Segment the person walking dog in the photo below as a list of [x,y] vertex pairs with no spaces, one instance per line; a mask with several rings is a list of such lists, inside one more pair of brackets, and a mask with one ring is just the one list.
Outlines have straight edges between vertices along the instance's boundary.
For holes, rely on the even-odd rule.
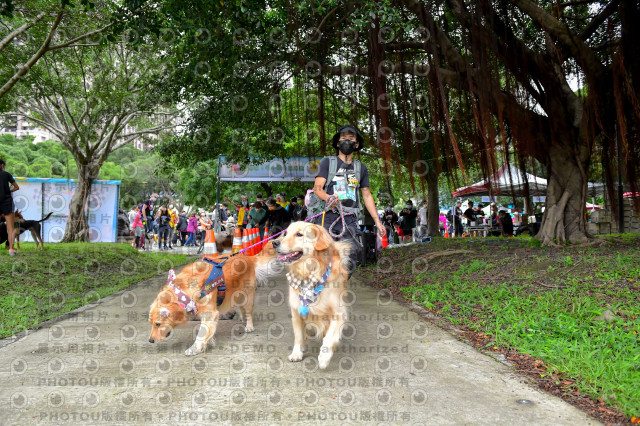
[[[314,195],[325,203],[330,210],[325,214],[315,219],[317,224],[323,225],[336,241],[349,241],[352,245],[349,265],[346,265],[350,277],[359,262],[362,245],[358,236],[360,232],[358,225],[358,218],[364,204],[373,219],[378,230],[378,234],[382,237],[387,233],[378,216],[374,200],[370,191],[369,175],[367,167],[354,157],[354,153],[363,149],[364,140],[357,128],[352,125],[344,125],[336,132],[332,139],[332,144],[337,152],[336,156],[326,157],[320,162],[313,189]],[[340,209],[344,214],[344,226],[341,218]]]
[[9,255],[14,257],[16,253],[14,249],[14,229],[15,207],[11,193],[19,190],[19,185],[10,173],[6,171],[6,163],[4,159],[0,159],[0,214],[4,215],[6,223],[7,233],[7,237],[9,244]]

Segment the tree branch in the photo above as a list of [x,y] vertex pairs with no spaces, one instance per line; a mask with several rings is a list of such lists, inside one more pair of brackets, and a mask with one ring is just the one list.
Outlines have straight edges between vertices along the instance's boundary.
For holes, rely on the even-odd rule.
[[579,35],[579,38],[585,41],[590,38],[600,25],[605,22],[606,19],[614,13],[619,3],[619,0],[613,0],[597,15],[590,20],[590,21],[581,32]]
[[100,33],[104,31],[109,28],[113,24],[109,24],[101,28],[82,35],[75,38],[64,43],[59,44],[51,46],[47,49],[50,51],[70,46],[76,42],[86,38]]
[[41,20],[47,14],[43,12],[34,18],[34,20],[26,23],[20,27],[17,28],[6,36],[0,43],[0,52],[16,37],[21,34]]
[[578,36],[572,33],[565,24],[555,18],[530,0],[510,0],[510,2],[522,10],[547,33],[569,51],[571,55],[582,67],[587,78],[593,77],[597,77],[604,74],[604,67],[589,46]]
[[64,13],[60,12],[57,15],[55,20],[47,37],[42,45],[36,53],[30,58],[28,62],[17,71],[0,89],[0,98],[2,98],[33,66],[47,51],[53,35],[61,21],[63,14]]

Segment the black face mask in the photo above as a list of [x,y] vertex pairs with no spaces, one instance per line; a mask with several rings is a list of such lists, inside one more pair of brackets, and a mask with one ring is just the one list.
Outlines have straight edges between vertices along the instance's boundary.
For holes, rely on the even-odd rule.
[[345,139],[341,139],[338,143],[338,147],[340,151],[341,152],[345,155],[349,155],[353,153],[355,150],[355,146],[356,142],[351,140]]

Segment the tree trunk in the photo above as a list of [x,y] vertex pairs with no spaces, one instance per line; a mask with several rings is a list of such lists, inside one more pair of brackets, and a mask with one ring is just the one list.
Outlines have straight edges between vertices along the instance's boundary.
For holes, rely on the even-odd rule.
[[88,199],[90,192],[92,182],[97,176],[100,169],[100,165],[92,164],[81,164],[76,160],[78,164],[78,176],[75,191],[71,199],[69,207],[69,213],[64,236],[61,242],[89,242],[89,227],[87,219],[88,205]]
[[573,144],[567,144],[563,146],[554,143],[549,151],[548,164],[549,175],[546,199],[546,206],[540,231],[536,236],[545,245],[553,245],[567,241],[578,242],[584,242],[588,240],[584,218],[586,195],[587,181],[585,172],[588,168],[589,163],[588,148],[584,142],[578,145],[577,153],[572,150]]
[[260,182],[261,187],[262,187],[266,194],[267,195],[263,194],[263,199],[265,200],[271,196],[273,192],[273,189],[271,185],[265,182]]
[[439,227],[439,200],[438,177],[438,173],[433,166],[429,166],[426,176],[427,184],[427,216],[429,236],[433,237],[440,236]]

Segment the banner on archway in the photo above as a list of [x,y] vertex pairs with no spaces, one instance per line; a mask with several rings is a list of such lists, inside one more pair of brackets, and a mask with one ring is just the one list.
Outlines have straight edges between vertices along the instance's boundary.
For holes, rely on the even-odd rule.
[[238,164],[228,163],[223,155],[220,159],[220,181],[253,182],[313,182],[317,173],[319,164],[323,157],[291,157],[284,159],[275,158],[269,161],[255,159],[250,159],[250,163],[246,164]]

